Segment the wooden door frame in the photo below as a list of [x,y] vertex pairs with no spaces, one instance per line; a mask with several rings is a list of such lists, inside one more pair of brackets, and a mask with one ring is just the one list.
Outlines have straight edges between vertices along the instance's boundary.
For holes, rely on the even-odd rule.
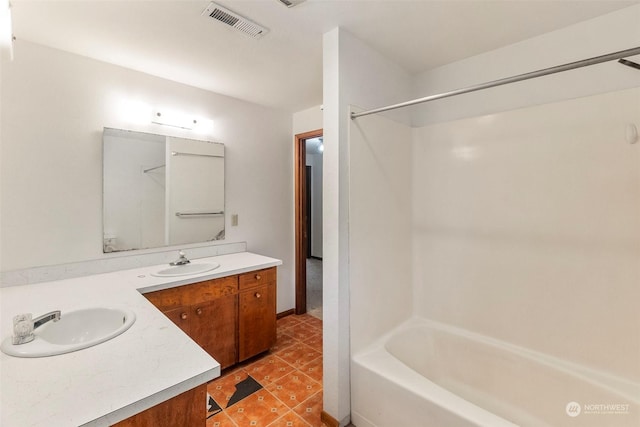
[[312,257],[312,247],[313,243],[312,234],[312,224],[313,220],[312,203],[312,192],[313,192],[311,180],[312,180],[313,172],[312,166],[306,164],[305,169],[305,186],[306,192],[305,197],[306,219],[307,217],[306,226],[306,258],[308,259]]
[[305,239],[305,218],[307,217],[306,206],[306,140],[309,139],[323,136],[323,129],[315,130],[295,135],[295,162],[294,166],[295,182],[295,277],[295,313],[299,315],[306,313],[306,269],[307,239]]

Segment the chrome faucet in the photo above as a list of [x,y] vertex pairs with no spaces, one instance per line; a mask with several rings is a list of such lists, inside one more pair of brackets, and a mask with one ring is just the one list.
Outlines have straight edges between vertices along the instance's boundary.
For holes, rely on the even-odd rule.
[[56,322],[60,320],[61,316],[61,312],[60,310],[56,310],[40,316],[33,320],[34,330],[46,323],[50,321],[52,321]]
[[170,263],[169,265],[174,266],[178,266],[185,265],[190,263],[190,260],[186,258],[185,254],[181,249],[179,252],[179,258],[175,261]]
[[56,310],[35,318],[37,319],[32,319],[32,314],[30,313],[21,314],[14,317],[13,321],[14,327],[14,334],[12,337],[12,344],[17,345],[24,344],[33,341],[35,337],[33,331],[44,324],[50,321],[58,321],[61,317],[61,311]]

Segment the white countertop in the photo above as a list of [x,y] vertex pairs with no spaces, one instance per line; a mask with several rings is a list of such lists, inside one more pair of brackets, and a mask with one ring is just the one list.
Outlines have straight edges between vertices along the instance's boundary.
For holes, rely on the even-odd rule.
[[143,293],[283,264],[280,260],[246,252],[194,260],[193,262],[218,262],[221,266],[215,270],[196,275],[166,278],[150,276],[167,265],[140,268],[84,277],[0,289],[0,340],[12,335],[12,319],[15,314],[30,312],[35,316],[54,310],[66,311],[99,306],[128,307],[136,313],[136,321],[128,331],[102,344],[75,352],[44,358],[15,358],[0,352],[0,426],[5,427],[46,427],[108,426],[217,377],[221,366],[140,294]]

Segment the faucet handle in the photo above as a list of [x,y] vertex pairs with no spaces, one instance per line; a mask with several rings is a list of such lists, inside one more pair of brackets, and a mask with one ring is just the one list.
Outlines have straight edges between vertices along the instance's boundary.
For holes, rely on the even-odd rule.
[[12,344],[16,345],[19,344],[23,344],[34,340],[35,336],[33,335],[34,325],[31,313],[25,313],[14,316],[13,321],[13,328],[14,334],[12,337]]
[[179,258],[175,261],[169,263],[169,265],[174,266],[178,266],[188,264],[190,263],[190,261],[186,256],[186,255],[183,250],[179,250]]

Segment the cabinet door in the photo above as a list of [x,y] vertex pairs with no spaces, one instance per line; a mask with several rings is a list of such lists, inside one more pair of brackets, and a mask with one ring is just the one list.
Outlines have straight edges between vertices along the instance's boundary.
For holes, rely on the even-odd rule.
[[194,317],[190,312],[190,307],[178,307],[170,310],[163,311],[163,314],[166,316],[189,336],[191,334],[190,321],[190,317]]
[[239,335],[239,361],[242,361],[267,350],[276,342],[276,288],[275,283],[271,283],[240,292]]
[[214,300],[191,306],[191,321],[190,325],[191,329],[191,337],[206,351],[220,363],[222,369],[235,364],[237,360],[236,349],[237,294],[223,296]]

